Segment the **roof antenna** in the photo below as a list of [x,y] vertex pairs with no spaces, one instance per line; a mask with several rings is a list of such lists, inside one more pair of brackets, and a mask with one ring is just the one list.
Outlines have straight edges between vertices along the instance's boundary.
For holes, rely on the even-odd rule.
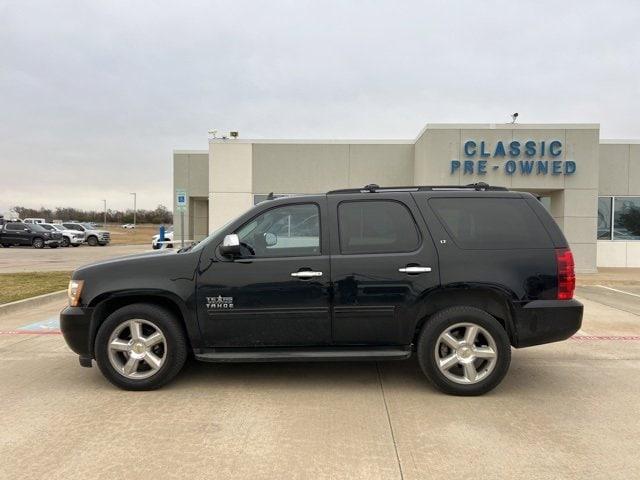
[[377,184],[369,184],[365,186],[363,190],[369,192],[369,193],[373,193],[381,187]]
[[271,200],[275,199],[274,192],[270,192],[267,196],[266,200]]

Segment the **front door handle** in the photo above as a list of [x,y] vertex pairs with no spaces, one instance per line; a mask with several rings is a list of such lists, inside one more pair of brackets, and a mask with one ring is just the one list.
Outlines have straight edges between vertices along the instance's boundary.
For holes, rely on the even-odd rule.
[[407,266],[409,267],[405,267],[399,268],[399,270],[398,271],[402,273],[413,274],[418,274],[422,273],[429,272],[431,271],[431,267],[411,266]]
[[291,273],[292,278],[293,277],[306,279],[307,278],[319,277],[323,275],[323,273],[318,271],[312,271],[306,270],[308,271],[300,271]]

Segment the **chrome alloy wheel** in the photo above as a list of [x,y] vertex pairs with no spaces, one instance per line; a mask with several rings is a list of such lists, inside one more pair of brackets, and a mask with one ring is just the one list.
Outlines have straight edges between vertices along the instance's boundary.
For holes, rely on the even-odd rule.
[[495,340],[486,330],[478,325],[464,322],[449,326],[438,338],[435,345],[435,360],[440,372],[448,379],[459,384],[474,384],[481,381],[491,374],[497,364],[498,352]]
[[114,330],[109,339],[108,346],[108,354],[109,360],[114,369],[123,376],[130,379],[142,379],[149,378],[160,370],[166,358],[167,350],[167,343],[164,335],[160,329],[150,321],[141,319],[131,319],[122,323]]

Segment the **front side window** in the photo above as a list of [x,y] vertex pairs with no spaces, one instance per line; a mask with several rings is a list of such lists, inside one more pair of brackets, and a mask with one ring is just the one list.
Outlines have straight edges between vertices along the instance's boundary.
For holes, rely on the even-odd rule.
[[236,231],[243,249],[243,256],[250,256],[259,258],[305,256],[320,255],[320,227],[318,206],[314,204],[300,204],[296,205],[287,205],[271,209],[246,223]]
[[614,240],[640,240],[640,197],[614,197]]
[[612,208],[612,197],[599,197],[598,200],[597,239],[611,240],[611,228],[612,224],[611,220]]
[[393,201],[351,201],[341,203],[338,208],[340,243],[341,254],[350,254],[396,253],[411,252],[418,248],[420,240],[416,224],[409,210],[399,202]]
[[6,225],[6,229],[10,231],[21,231],[26,230],[26,227],[21,224],[15,223],[10,223]]

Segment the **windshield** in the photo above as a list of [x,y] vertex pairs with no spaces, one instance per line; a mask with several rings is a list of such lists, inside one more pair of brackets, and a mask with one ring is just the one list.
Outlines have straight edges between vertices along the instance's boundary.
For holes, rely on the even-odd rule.
[[45,229],[51,231],[51,230],[55,230],[55,227],[51,225],[45,224],[39,224]]
[[[213,238],[219,234],[222,231],[228,228],[228,226],[236,220],[240,215],[237,217],[235,217],[222,226],[217,229],[206,237],[205,239],[199,242],[192,244],[191,247],[187,247],[183,250],[184,252],[189,251],[198,251],[202,249],[211,242]],[[179,240],[179,236],[178,238],[174,238],[174,241]]]
[[53,226],[52,224],[53,228],[54,228],[59,231],[63,231],[66,229],[61,225],[54,224]]

